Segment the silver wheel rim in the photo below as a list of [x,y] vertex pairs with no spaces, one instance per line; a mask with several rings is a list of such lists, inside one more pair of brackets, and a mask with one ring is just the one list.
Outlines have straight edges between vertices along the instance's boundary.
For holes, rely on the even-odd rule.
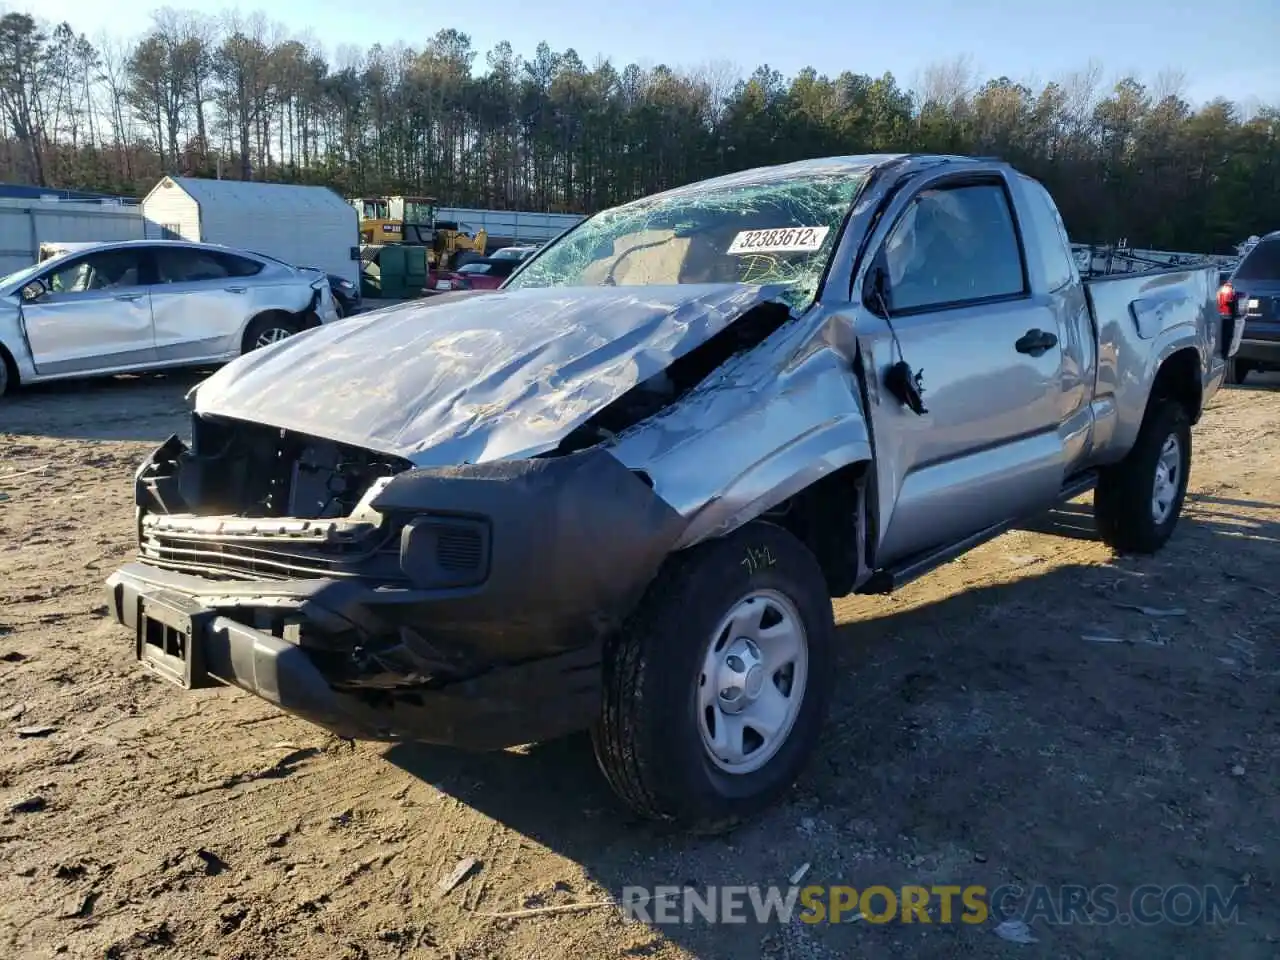
[[707,756],[720,770],[742,776],[758,770],[770,761],[786,741],[799,714],[806,686],[808,660],[807,637],[798,609],[787,597],[774,590],[757,590],[740,599],[718,625],[708,642],[696,688],[696,708],[699,729]]
[[1163,524],[1172,513],[1177,496],[1182,474],[1182,461],[1180,440],[1176,434],[1171,434],[1165,440],[1156,464],[1151,503],[1152,515],[1157,524]]
[[291,335],[291,331],[282,327],[274,327],[263,331],[258,337],[255,342],[255,347],[263,347],[278,342],[287,338]]

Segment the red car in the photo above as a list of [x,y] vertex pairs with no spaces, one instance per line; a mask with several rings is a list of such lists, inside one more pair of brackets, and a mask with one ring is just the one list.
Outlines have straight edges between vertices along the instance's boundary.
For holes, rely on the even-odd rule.
[[495,289],[501,285],[519,264],[519,260],[507,258],[484,258],[471,261],[451,271],[431,271],[428,278],[428,290],[435,292],[465,289]]

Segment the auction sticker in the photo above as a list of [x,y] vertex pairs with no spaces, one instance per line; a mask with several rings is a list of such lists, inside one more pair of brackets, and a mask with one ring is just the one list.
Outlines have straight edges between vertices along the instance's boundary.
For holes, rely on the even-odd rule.
[[826,226],[815,226],[741,231],[735,237],[726,252],[731,255],[761,253],[794,252],[811,252],[819,250],[830,229]]

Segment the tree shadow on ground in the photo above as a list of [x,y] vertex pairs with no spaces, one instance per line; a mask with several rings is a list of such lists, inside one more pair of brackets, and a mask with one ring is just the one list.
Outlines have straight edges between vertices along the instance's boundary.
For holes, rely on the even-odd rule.
[[[386,759],[580,866],[593,881],[617,897],[625,886],[779,884],[807,863],[806,883],[867,885],[1047,883],[1220,885],[1227,892],[1245,871],[1261,869],[1239,840],[1280,842],[1275,813],[1280,772],[1261,755],[1258,781],[1247,785],[1223,776],[1232,752],[1259,722],[1276,724],[1280,671],[1225,666],[1229,633],[1198,621],[1163,627],[1168,643],[1093,644],[1082,638],[1082,623],[1120,636],[1142,634],[1141,615],[1119,609],[1134,581],[1106,564],[1082,564],[943,597],[900,612],[878,599],[866,618],[842,626],[841,678],[822,740],[802,779],[781,804],[724,838],[697,838],[633,818],[615,801],[597,770],[586,735],[494,754],[467,754],[419,745],[396,745]],[[1007,956],[1010,945],[991,935],[990,925],[708,923],[692,912],[688,922],[652,925],[657,933],[700,958],[908,955],[916,957]],[[1280,935],[1280,910],[1255,882],[1239,926],[1037,926],[1040,944],[1019,949],[1019,956],[1112,955],[1271,956],[1267,938]],[[1214,565],[1226,577],[1239,541],[1273,556],[1280,525],[1188,517],[1159,561],[1126,561],[1126,570],[1173,592],[1192,586],[1180,571],[1206,539],[1215,543]],[[1221,610],[1257,603],[1249,582],[1222,578]],[[1085,536],[1087,505],[1045,519],[1054,532]],[[521,904],[484,904],[481,910],[517,909]],[[564,899],[597,899],[600,894],[577,891]]]

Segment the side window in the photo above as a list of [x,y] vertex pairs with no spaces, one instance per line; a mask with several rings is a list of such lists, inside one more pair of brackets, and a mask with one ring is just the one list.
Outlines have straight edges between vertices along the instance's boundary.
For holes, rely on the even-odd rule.
[[205,281],[225,279],[231,275],[216,255],[210,252],[189,248],[158,248],[156,252],[157,282],[162,284]]
[[229,277],[247,277],[256,275],[262,271],[263,266],[261,262],[230,254],[219,254],[212,255],[226,270]]
[[1074,278],[1074,263],[1070,254],[1070,245],[1066,229],[1056,205],[1044,187],[1039,183],[1028,178],[1023,180],[1028,195],[1028,228],[1035,234],[1040,250],[1040,266],[1047,280],[1048,292],[1056,291]]
[[117,250],[91,254],[65,265],[47,276],[50,290],[55,293],[67,294],[134,286],[139,284],[138,255],[134,250]]
[[895,312],[943,308],[991,298],[1025,295],[1027,291],[1021,248],[1004,188],[993,183],[922,190],[895,225],[878,258],[887,275],[888,306]]

